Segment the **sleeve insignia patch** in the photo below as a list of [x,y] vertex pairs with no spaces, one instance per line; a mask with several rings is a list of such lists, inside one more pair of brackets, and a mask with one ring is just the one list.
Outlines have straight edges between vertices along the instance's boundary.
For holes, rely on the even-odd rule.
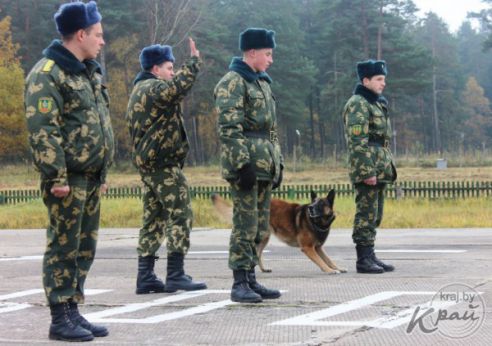
[[42,69],[42,72],[50,72],[55,62],[53,60],[49,59],[50,60],[47,60]]
[[351,127],[351,131],[352,135],[357,136],[359,136],[362,132],[362,126],[360,125],[354,125]]
[[38,111],[43,114],[49,113],[52,109],[52,104],[53,102],[51,98],[46,97],[42,97],[38,99]]

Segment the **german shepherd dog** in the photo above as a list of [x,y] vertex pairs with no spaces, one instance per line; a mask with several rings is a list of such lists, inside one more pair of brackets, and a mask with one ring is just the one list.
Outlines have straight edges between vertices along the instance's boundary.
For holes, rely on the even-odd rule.
[[[272,231],[278,239],[290,246],[300,248],[302,252],[325,272],[331,274],[344,273],[347,271],[338,267],[326,254],[322,248],[329,234],[331,225],[335,218],[335,214],[333,209],[335,196],[335,191],[332,189],[325,198],[318,198],[316,193],[311,190],[311,203],[302,205],[272,198],[270,208],[270,225],[269,230],[257,246],[257,251],[259,259],[259,266],[262,272],[271,272],[271,270],[264,267],[262,259],[262,253],[268,243]],[[232,217],[232,209],[220,196],[215,194],[211,197],[216,210],[223,219],[231,223]]]

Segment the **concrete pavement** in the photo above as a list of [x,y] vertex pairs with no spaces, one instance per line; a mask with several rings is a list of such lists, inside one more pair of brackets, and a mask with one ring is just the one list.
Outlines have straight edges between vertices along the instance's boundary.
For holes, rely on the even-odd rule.
[[[135,295],[137,229],[102,229],[100,233],[97,256],[86,284],[87,292],[86,303],[80,310],[89,320],[104,324],[111,330],[108,337],[95,339],[94,344],[129,345],[344,345],[464,345],[489,345],[492,338],[492,229],[384,229],[379,231],[377,243],[378,257],[396,266],[396,272],[375,275],[355,273],[355,252],[349,229],[333,229],[325,246],[325,251],[337,264],[348,269],[348,274],[326,275],[297,249],[283,244],[273,237],[264,254],[266,265],[272,269],[273,273],[257,273],[259,283],[285,291],[281,298],[257,304],[234,304],[228,299],[233,275],[227,267],[227,257],[229,230],[198,229],[192,232],[190,252],[185,261],[185,270],[197,280],[206,281],[209,289],[205,291],[168,294]],[[49,310],[46,306],[41,284],[41,259],[45,243],[44,230],[0,230],[0,345],[64,344],[48,340]],[[166,264],[165,255],[156,263],[156,273],[164,279]],[[465,300],[477,293],[472,302]]]

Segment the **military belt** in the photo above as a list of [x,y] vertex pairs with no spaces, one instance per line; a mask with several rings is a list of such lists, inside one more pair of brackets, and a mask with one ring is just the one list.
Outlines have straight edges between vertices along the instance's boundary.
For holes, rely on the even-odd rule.
[[265,139],[271,141],[273,141],[275,137],[275,132],[273,131],[243,131],[243,133],[246,137],[255,138],[260,138]]

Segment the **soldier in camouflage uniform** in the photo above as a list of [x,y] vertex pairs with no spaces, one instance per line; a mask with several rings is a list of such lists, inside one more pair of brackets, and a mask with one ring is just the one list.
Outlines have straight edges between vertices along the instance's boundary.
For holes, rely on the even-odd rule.
[[[191,57],[175,75],[173,69],[174,58],[171,46],[154,45],[144,48],[140,55],[142,71],[136,77],[133,90],[128,103],[127,120],[133,147],[133,162],[139,171],[145,190],[143,201],[144,209],[143,224],[138,241],[138,268],[136,294],[156,292],[174,292],[181,289],[189,291],[207,288],[205,283],[192,281],[192,278],[184,273],[184,258],[190,246],[190,231],[192,227],[192,213],[189,189],[182,170],[189,148],[181,107],[181,102],[193,85],[202,61],[191,37],[189,41]],[[167,273],[165,285],[154,273],[154,265],[157,258],[156,254],[165,238],[167,242]]]
[[25,108],[31,149],[35,166],[40,171],[43,200],[49,215],[49,226],[47,230],[47,246],[43,261],[43,284],[52,315],[49,335],[50,339],[74,341],[92,340],[96,336],[105,336],[109,334],[105,327],[91,324],[79,314],[77,304],[84,302],[84,284],[95,255],[100,213],[100,196],[107,189],[106,176],[112,160],[114,147],[113,142],[114,138],[109,117],[109,98],[102,80],[101,68],[95,59],[104,44],[100,15],[95,2],[86,4],[79,2],[62,5],[55,15],[56,26],[63,40],[55,40],[43,51],[44,57],[33,68],[26,79],[25,98]]
[[374,250],[374,244],[376,236],[376,229],[382,222],[384,202],[384,192],[387,183],[392,183],[397,179],[396,171],[389,145],[392,133],[386,100],[382,95],[385,85],[385,78],[387,71],[385,62],[369,60],[357,63],[357,70],[360,83],[356,87],[353,95],[344,106],[343,116],[345,127],[345,133],[349,152],[350,178],[355,188],[356,212],[353,230],[353,240],[356,245],[357,257],[356,268],[358,273],[381,273],[394,270],[393,266],[383,262],[376,257]]
[[231,300],[238,302],[261,302],[262,298],[269,299],[280,298],[280,292],[263,286],[256,281],[255,266],[259,263],[256,248],[269,226],[271,191],[281,184],[283,167],[277,135],[275,105],[275,100],[270,88],[271,79],[265,72],[272,62],[272,55],[275,44],[273,31],[262,29],[248,29],[240,34],[239,44],[244,57],[234,57],[228,72],[219,82],[215,88],[214,94],[216,107],[219,116],[218,123],[221,146],[221,157],[222,175],[229,183],[234,206],[233,227],[230,239],[229,260],[229,267],[233,270],[234,282],[231,293]]

